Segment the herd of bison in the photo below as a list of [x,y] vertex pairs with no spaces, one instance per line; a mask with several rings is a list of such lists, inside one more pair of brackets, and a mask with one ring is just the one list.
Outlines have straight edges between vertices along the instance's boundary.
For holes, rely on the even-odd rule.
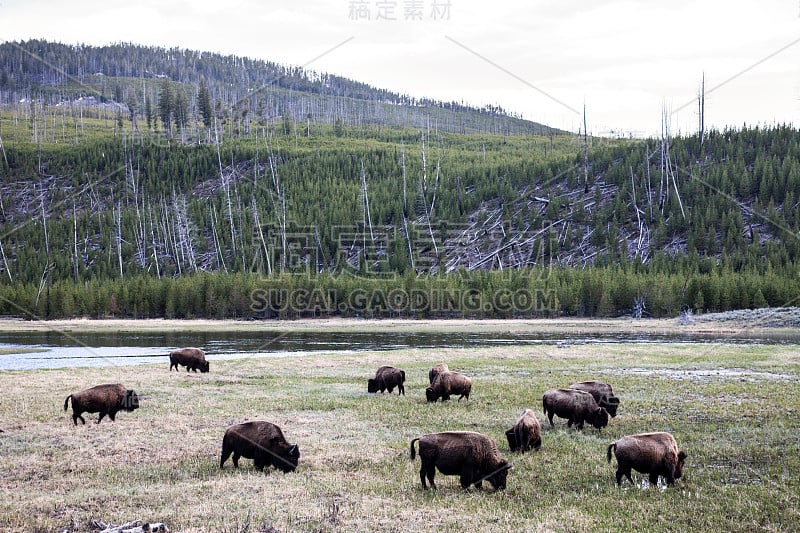
[[[449,431],[430,434],[413,439],[410,444],[411,461],[416,455],[415,442],[421,459],[420,478],[423,488],[436,488],[434,480],[436,470],[445,475],[458,475],[463,489],[473,485],[480,488],[484,479],[496,489],[505,489],[510,462],[501,457],[495,441],[481,433],[465,431]],[[649,483],[656,485],[661,475],[670,486],[681,476],[687,454],[679,449],[672,435],[663,431],[625,436],[609,444],[606,455],[610,463],[612,451],[617,460],[616,483],[621,484],[624,475],[632,484],[631,469],[649,476]],[[279,426],[265,421],[251,421],[228,427],[223,437],[220,464],[220,469],[230,456],[236,468],[240,457],[253,460],[255,468],[261,471],[270,465],[286,473],[296,469],[300,455],[298,444],[289,444]],[[567,425],[582,429],[585,421],[599,430],[608,424],[609,416],[615,417],[620,403],[609,384],[597,381],[573,383],[568,389],[552,389],[545,392],[542,398],[543,409],[552,427],[554,415],[568,420]],[[103,384],[71,394],[65,400],[64,411],[72,400],[74,425],[79,419],[85,424],[82,412],[99,413],[98,423],[107,415],[113,421],[118,411],[133,411],[139,407],[139,398],[136,393],[120,384]],[[472,382],[470,378],[441,363],[430,369],[426,398],[428,402],[448,401],[452,395],[469,400]],[[523,453],[532,449],[538,450],[542,446],[540,421],[531,409],[525,409],[512,427],[505,432],[511,452]],[[368,393],[391,392],[397,387],[399,394],[405,395],[405,371],[389,366],[381,366],[367,383]],[[187,371],[209,372],[209,365],[203,350],[196,348],[184,348],[170,352],[170,371],[184,365]]]

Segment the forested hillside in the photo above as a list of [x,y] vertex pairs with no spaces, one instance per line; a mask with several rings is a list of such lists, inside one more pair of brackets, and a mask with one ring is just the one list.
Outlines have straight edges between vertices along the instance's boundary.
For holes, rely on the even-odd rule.
[[[6,43],[0,55],[0,89],[27,92],[28,96],[0,106],[0,314],[30,316],[288,317],[335,314],[373,316],[520,316],[648,314],[667,317],[688,308],[697,312],[795,304],[800,292],[798,273],[800,218],[800,132],[789,126],[708,132],[703,137],[615,140],[577,136],[546,130],[547,135],[534,134],[532,123],[459,107],[437,107],[444,113],[402,126],[381,120],[355,118],[344,112],[327,120],[291,113],[255,118],[256,113],[231,114],[233,99],[221,99],[211,80],[197,73],[213,70],[197,56],[184,52],[170,75],[185,81],[148,77],[150,107],[125,104],[125,91],[141,83],[142,72],[166,72],[166,65],[150,62],[163,51],[121,46],[100,63],[96,52],[52,57],[48,61],[70,66],[81,76],[103,69],[102,83],[118,79],[122,98],[79,96],[71,75],[63,78],[14,60],[31,56]],[[505,120],[498,133],[460,133],[470,116]],[[366,86],[354,84],[373,105],[413,110],[390,93],[371,93]],[[212,56],[214,68],[246,61]],[[303,98],[329,97],[304,86]],[[505,127],[511,123],[529,124],[523,134]],[[274,87],[295,99],[296,86]]]
[[383,125],[426,127],[431,124],[439,130],[463,133],[548,133],[550,129],[540,124],[520,119],[495,106],[488,106],[478,109],[460,103],[414,98],[334,75],[250,58],[179,49],[167,49],[126,44],[104,46],[68,45],[38,40],[0,44],[0,104],[27,103],[43,113],[42,105],[58,106],[72,115],[82,115],[83,110],[100,108],[118,113],[133,122],[132,128],[150,133],[159,130],[159,122],[167,136],[175,134],[184,142],[208,138],[209,128],[199,128],[193,117],[201,116],[207,127],[214,123],[216,136],[223,138],[247,132],[255,125],[285,119],[306,123],[308,127],[318,124]]

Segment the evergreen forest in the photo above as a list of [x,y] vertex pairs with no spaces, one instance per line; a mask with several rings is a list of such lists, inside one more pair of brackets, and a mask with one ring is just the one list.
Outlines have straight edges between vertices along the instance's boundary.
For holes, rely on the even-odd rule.
[[421,317],[661,316],[796,304],[800,294],[800,132],[792,126],[747,127],[672,137],[665,117],[664,135],[654,139],[614,139],[564,132],[511,115],[501,109],[415,99],[338,77],[242,58],[122,44],[95,48],[34,41],[0,44],[0,315],[30,317],[295,318],[309,316]]

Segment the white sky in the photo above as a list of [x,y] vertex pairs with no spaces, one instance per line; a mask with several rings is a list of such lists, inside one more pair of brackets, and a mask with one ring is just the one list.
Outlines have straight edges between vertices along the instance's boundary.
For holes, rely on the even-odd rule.
[[[126,42],[236,54],[338,74],[397,92],[477,105],[495,104],[529,119],[576,132],[582,119],[575,111],[587,106],[589,129],[593,134],[657,134],[663,105],[672,109],[672,133],[690,133],[697,129],[696,97],[703,71],[706,77],[706,124],[717,128],[790,123],[800,127],[800,0],[673,0],[660,2],[640,0],[551,0],[547,1],[423,0],[103,0],[0,0],[0,41],[40,38],[68,43],[104,44]],[[421,20],[406,19],[405,11],[416,3],[421,9]],[[393,8],[394,20],[376,20],[384,6]],[[438,19],[432,16],[433,9],[449,3],[449,13]],[[370,19],[353,20],[353,9],[358,4]]]

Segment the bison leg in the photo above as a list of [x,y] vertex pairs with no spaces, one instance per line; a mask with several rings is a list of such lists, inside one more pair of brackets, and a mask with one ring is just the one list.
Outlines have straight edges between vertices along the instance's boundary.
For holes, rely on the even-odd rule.
[[103,411],[102,410],[99,414],[99,415],[98,419],[96,423],[99,424],[103,418],[107,413]]
[[405,396],[404,386],[401,382],[398,387],[398,394],[401,395]]
[[625,473],[625,475],[632,485],[634,483],[631,476],[631,470],[629,467]]
[[551,427],[554,427],[553,418],[554,414],[551,410],[550,412],[546,412],[546,414],[547,416]]
[[112,411],[108,413],[108,415],[111,420],[111,421],[115,421],[115,419],[116,411]]
[[230,456],[232,452],[232,450],[223,446],[221,454],[220,464],[220,468],[222,469],[224,464]]
[[649,476],[649,481],[652,486],[657,486],[659,474],[657,473],[651,473]]
[[[463,489],[467,489],[473,482],[473,480],[478,476],[474,476],[473,469],[469,466],[465,465],[462,469],[460,476],[460,484]],[[476,487],[480,488],[482,480],[478,479],[475,483]]]
[[74,425],[77,426],[77,421],[79,418],[84,426],[85,424],[85,420],[80,414],[76,414],[74,413],[72,418],[73,418]]
[[238,461],[240,457],[240,455],[238,452],[234,451],[232,461],[235,468],[238,468]]
[[423,462],[420,469],[420,477],[423,487],[423,489],[427,489],[425,478],[426,480],[426,476],[429,483],[431,489],[437,489],[434,481],[435,475],[435,464],[433,463],[427,464]]

